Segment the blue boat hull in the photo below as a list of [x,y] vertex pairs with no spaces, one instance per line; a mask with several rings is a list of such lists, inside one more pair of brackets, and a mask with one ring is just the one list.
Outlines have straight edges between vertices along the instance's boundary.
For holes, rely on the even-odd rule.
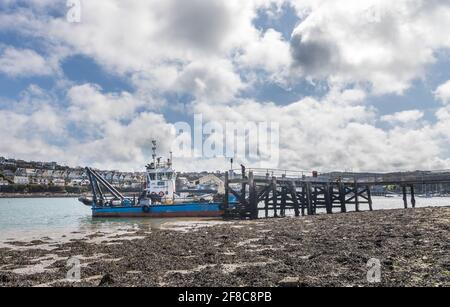
[[151,206],[146,210],[143,208],[138,206],[122,207],[92,207],[93,217],[118,217],[120,218],[137,217],[166,218],[173,217],[221,217],[224,213],[220,203],[185,203],[187,204],[165,205],[157,205]]

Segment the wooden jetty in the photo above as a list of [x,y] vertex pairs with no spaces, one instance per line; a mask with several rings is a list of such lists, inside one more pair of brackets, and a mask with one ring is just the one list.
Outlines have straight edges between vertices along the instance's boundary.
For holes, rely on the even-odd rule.
[[[366,204],[371,211],[373,210],[372,191],[373,187],[393,185],[400,186],[403,194],[404,207],[408,209],[408,197],[414,209],[416,204],[415,186],[423,184],[450,184],[450,171],[391,173],[329,173],[320,175],[316,173],[309,177],[305,176],[305,172],[295,172],[274,170],[246,169],[243,165],[239,175],[234,170],[225,175],[225,189],[224,206],[226,219],[257,219],[261,217],[285,217],[287,211],[293,212],[296,216],[315,215],[320,210],[329,214],[337,212],[346,213],[351,205],[357,212],[361,211],[361,205]],[[230,194],[237,199],[237,205],[230,206],[229,201]]]

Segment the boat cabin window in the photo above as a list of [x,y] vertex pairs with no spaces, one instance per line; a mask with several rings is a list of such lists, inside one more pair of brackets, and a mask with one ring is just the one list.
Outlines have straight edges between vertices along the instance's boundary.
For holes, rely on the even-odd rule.
[[153,181],[156,180],[172,180],[174,176],[173,173],[150,173],[149,176],[149,180]]
[[171,173],[161,173],[159,174],[158,175],[158,180],[171,180],[173,176],[173,174]]

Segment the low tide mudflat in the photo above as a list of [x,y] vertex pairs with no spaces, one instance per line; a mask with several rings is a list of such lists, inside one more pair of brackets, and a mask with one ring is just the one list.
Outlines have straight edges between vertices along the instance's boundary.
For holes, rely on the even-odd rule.
[[[287,283],[291,286],[368,286],[367,278],[367,261],[374,257],[381,261],[381,283],[373,285],[388,286],[450,286],[450,207],[401,210],[391,210],[357,213],[311,216],[311,217],[229,222],[180,223],[156,229],[140,228],[127,230],[114,234],[95,233],[83,234],[59,242],[44,238],[30,242],[8,241],[0,250],[0,286],[231,286],[279,286]],[[67,262],[73,256],[81,261],[81,281],[73,282],[65,280],[68,271]]]

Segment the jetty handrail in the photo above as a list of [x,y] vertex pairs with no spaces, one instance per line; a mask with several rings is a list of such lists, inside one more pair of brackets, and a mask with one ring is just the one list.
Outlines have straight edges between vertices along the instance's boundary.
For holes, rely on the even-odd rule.
[[398,184],[402,185],[434,183],[450,182],[450,170],[416,171],[409,171],[385,173],[372,173],[364,172],[360,173],[354,172],[331,172],[325,173],[301,171],[294,171],[278,169],[260,168],[243,168],[239,170],[235,169],[231,171],[229,180],[233,183],[238,183],[248,178],[250,174],[257,180],[267,180],[275,177],[279,180],[286,180],[302,182],[323,183],[336,183],[340,182],[347,183],[353,183],[357,182],[358,185],[389,185]]
[[[245,168],[246,173],[251,172],[253,172],[255,176],[262,175],[266,176],[267,174],[271,177],[283,177],[302,178],[308,174],[312,174],[314,172],[299,170],[294,170],[296,171],[282,169],[262,168]],[[242,173],[242,169],[232,169],[231,172],[237,175],[241,174]]]

